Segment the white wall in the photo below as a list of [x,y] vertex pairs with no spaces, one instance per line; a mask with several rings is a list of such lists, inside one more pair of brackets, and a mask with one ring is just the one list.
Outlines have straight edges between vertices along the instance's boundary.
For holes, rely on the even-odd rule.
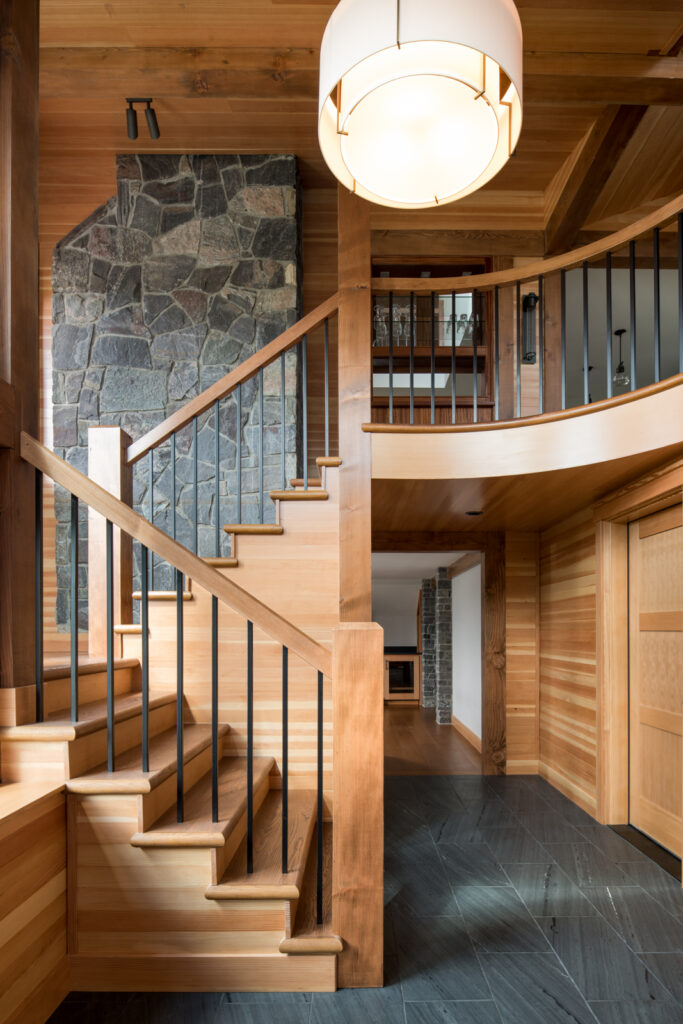
[[388,647],[417,647],[417,608],[419,584],[416,580],[377,580],[373,580],[372,604],[373,620],[384,628],[384,644]]
[[481,616],[481,565],[477,565],[452,579],[453,677],[453,715],[458,719],[480,739],[482,734],[481,721],[481,663],[482,653],[481,631],[482,627]]

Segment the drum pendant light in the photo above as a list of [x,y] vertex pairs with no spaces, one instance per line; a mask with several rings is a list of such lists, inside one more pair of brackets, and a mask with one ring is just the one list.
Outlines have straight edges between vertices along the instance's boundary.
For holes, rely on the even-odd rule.
[[321,150],[328,166],[341,183],[367,200],[391,207],[424,208],[451,202],[480,188],[502,169],[517,145],[522,123],[522,29],[514,0],[341,0],[329,19],[321,44],[318,133]]

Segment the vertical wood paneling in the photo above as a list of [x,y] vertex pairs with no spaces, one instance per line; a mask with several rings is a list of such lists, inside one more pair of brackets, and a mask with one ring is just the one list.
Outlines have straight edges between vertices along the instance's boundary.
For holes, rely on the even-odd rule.
[[538,769],[539,655],[539,534],[510,532],[506,534],[506,724],[506,774],[535,773]]
[[596,549],[595,528],[590,510],[584,511],[541,534],[540,563],[540,720],[539,773],[594,816],[597,810],[597,688],[596,617]]

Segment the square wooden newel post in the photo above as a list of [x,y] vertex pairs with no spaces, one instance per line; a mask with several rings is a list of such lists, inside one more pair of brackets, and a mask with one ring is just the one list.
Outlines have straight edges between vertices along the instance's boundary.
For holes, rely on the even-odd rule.
[[[88,476],[127,505],[132,507],[132,465],[127,462],[127,450],[131,440],[128,434],[117,426],[99,426],[88,429]],[[107,650],[106,624],[107,620],[106,569],[106,521],[100,514],[89,509],[88,530],[88,598],[89,620],[89,655],[106,658]],[[113,533],[114,624],[132,623],[132,539],[115,527]]]

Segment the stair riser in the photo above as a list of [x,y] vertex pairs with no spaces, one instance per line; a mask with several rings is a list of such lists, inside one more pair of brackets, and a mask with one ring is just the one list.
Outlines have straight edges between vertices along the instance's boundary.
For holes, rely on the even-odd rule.
[[[153,790],[138,797],[138,822],[137,829],[132,831],[147,832],[153,825],[165,812],[168,808],[175,804],[177,796],[177,776],[174,772]],[[211,745],[203,749],[193,758],[184,764],[184,788],[186,793],[193,786],[205,775],[211,771]],[[223,738],[219,736],[218,758],[222,758],[223,748]]]
[[[211,885],[217,885],[245,836],[247,829],[246,809],[231,832],[225,845],[212,849],[211,864]],[[270,779],[268,775],[254,792],[254,816],[257,814],[270,789]]]
[[[44,685],[44,707],[46,716],[62,710],[70,712],[70,677],[66,676],[58,679],[45,680]],[[100,672],[79,676],[78,695],[79,705],[105,699],[107,695],[107,672]],[[115,669],[114,676],[114,690],[116,695],[138,691],[140,687],[140,666]]]
[[66,748],[68,744],[62,741],[46,742],[18,741],[0,743],[0,776],[3,783],[18,782],[53,782],[57,784],[66,779]]
[[[74,740],[67,745],[68,778],[73,779],[105,762],[107,758],[107,731],[103,729]],[[142,715],[140,714],[115,724],[115,754],[121,754],[142,743]],[[160,707],[150,709],[149,720],[149,733],[151,738],[174,726],[176,718],[176,702],[172,701]]]

